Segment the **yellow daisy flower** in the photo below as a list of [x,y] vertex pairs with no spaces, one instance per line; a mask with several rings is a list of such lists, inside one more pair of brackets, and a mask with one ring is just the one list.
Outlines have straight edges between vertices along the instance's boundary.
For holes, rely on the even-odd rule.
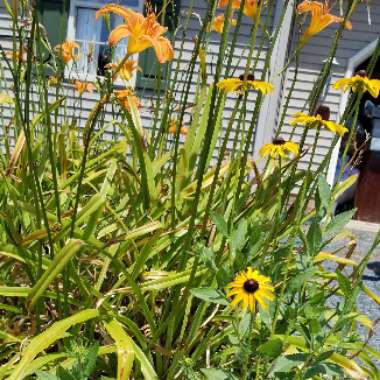
[[344,78],[337,81],[333,84],[333,88],[337,90],[342,88],[344,92],[350,89],[354,92],[364,92],[368,91],[375,99],[379,96],[380,88],[380,80],[376,79],[369,79],[366,75],[358,74],[350,78]]
[[349,131],[344,125],[340,124],[334,122],[329,120],[330,112],[329,108],[326,106],[319,106],[314,117],[307,114],[299,112],[293,115],[293,119],[290,123],[292,126],[297,125],[303,125],[307,127],[314,128],[319,128],[323,126],[331,131],[331,132],[336,133],[340,136],[342,136]]
[[255,312],[257,301],[261,307],[265,309],[268,307],[266,300],[274,300],[274,289],[269,278],[260,274],[258,271],[248,267],[247,270],[237,275],[233,281],[226,286],[231,290],[227,294],[227,298],[232,298],[231,306],[235,307],[241,303],[244,310],[248,308],[253,313]]
[[268,94],[274,90],[274,86],[270,83],[264,81],[260,81],[254,80],[253,74],[247,75],[247,79],[244,83],[244,74],[237,78],[227,78],[218,82],[217,87],[223,91],[228,92],[226,93],[233,92],[238,94],[242,94],[250,89],[254,89],[260,91],[264,94]]
[[271,144],[266,144],[260,148],[259,154],[263,157],[269,156],[275,159],[281,157],[288,157],[292,154],[298,157],[299,153],[299,145],[291,141],[286,141],[280,137],[273,139]]

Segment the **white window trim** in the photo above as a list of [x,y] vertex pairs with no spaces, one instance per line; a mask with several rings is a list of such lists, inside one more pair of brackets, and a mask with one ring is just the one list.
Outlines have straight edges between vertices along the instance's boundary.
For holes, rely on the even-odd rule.
[[[103,2],[92,1],[70,0],[70,7],[68,20],[67,33],[67,40],[75,41],[76,29],[75,24],[76,7],[82,6],[88,8],[99,9],[106,4]],[[70,80],[79,80],[84,81],[95,82],[99,79],[105,78],[96,74],[80,73],[74,72],[72,69],[72,64],[68,64],[66,68],[65,73],[65,77]],[[131,81],[127,83],[121,79],[117,79],[114,84],[122,86],[127,86],[135,87],[136,83],[137,75],[136,70],[133,74]],[[138,0],[138,8],[130,8],[142,13],[144,8],[145,0]],[[138,56],[136,53],[136,57],[133,57],[134,60],[138,61]],[[108,1],[111,3],[113,1]]]

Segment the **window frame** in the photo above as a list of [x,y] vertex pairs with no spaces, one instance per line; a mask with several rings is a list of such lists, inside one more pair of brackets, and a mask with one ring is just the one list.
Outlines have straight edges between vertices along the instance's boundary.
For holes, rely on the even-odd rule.
[[[70,4],[68,17],[67,24],[67,40],[76,41],[76,9],[80,7],[97,10],[108,3],[112,3],[112,1],[108,1],[107,3],[98,1],[91,1],[91,2],[83,0],[70,0]],[[73,70],[73,64],[71,63],[66,66],[65,72],[65,77],[69,80],[75,80],[95,82],[100,79],[105,78],[97,74],[85,73],[79,73]],[[132,7],[130,8],[134,10],[143,13],[145,2],[145,0],[138,0],[138,8]],[[137,78],[137,74],[138,73],[134,72],[131,80],[128,84],[133,87],[136,86]],[[113,83],[119,86],[125,86],[126,82],[119,78]],[[139,59],[138,53],[132,57],[137,63]]]

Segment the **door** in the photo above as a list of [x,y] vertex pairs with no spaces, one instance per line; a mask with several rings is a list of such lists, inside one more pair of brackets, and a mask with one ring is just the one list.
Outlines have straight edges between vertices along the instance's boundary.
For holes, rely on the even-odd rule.
[[357,219],[363,221],[376,223],[380,223],[380,152],[372,151],[367,151],[364,156],[362,164],[358,188],[356,195]]

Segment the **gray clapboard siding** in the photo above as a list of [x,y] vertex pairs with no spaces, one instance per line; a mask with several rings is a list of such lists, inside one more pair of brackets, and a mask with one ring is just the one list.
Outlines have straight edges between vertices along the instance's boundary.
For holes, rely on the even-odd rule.
[[[252,23],[250,19],[243,17],[237,45],[234,53],[234,57],[232,63],[236,68],[234,75],[238,76],[243,73],[247,62],[247,57],[249,46],[249,39]],[[211,84],[213,76],[213,67],[215,67],[219,50],[219,45],[220,35],[213,33],[211,40],[208,44],[207,55],[206,54],[208,71],[211,71],[209,75],[209,83]],[[187,50],[184,55],[184,70],[188,65],[194,45],[192,39],[196,34],[200,26],[195,17],[190,24],[186,38],[189,41],[185,43]],[[218,148],[223,137],[236,100],[236,95],[230,94],[227,98],[226,105],[223,116],[223,123],[218,141],[216,147]],[[249,98],[245,119],[241,127],[243,131],[239,133],[238,140],[239,144],[243,144],[246,142],[241,140],[244,133],[248,128],[253,114],[256,96],[253,93]],[[254,71],[255,77],[260,79],[264,63],[267,47],[264,43],[263,48]],[[193,12],[198,14],[202,19],[206,10],[206,4],[200,1],[194,1],[195,5]],[[235,130],[233,130],[229,138],[227,145],[227,149],[231,149],[235,135]],[[182,2],[184,8],[183,13],[185,14],[191,0],[187,0]],[[257,45],[260,44],[262,36],[260,30],[257,37]],[[273,15],[269,23],[269,32],[273,27]],[[253,150],[253,141],[251,141],[251,154]],[[192,90],[190,99],[193,99],[194,93]],[[264,14],[261,20],[264,22],[266,15]],[[198,72],[199,69],[198,64],[194,71]],[[186,58],[186,52],[188,55]]]
[[[184,79],[184,76],[187,72],[194,46],[193,40],[200,28],[199,20],[195,17],[191,17],[184,41],[179,39],[174,43],[175,51],[175,59],[171,68],[176,68],[177,64],[179,72],[176,98],[179,102]],[[86,121],[91,110],[98,99],[98,94],[94,94],[84,93],[81,103],[81,111],[78,116],[74,106],[77,101],[78,95],[74,90],[72,85],[68,84],[65,87],[65,93],[67,97],[67,103],[66,112],[71,116],[75,115],[78,119],[79,125],[83,126]],[[250,31],[252,27],[252,20],[243,16],[243,22],[239,34],[238,44],[234,52],[233,63],[236,68],[235,75],[239,75],[244,72],[248,52]],[[219,43],[220,35],[216,33],[212,33],[211,41],[208,43],[207,52],[207,59],[208,81],[211,84],[219,50]],[[9,39],[11,35],[11,20],[5,11],[3,7],[0,7],[0,41],[2,45],[7,44],[11,47]],[[206,11],[207,3],[202,1],[182,0],[181,21],[184,22],[192,2],[192,12],[199,15],[201,19]],[[142,103],[141,116],[143,120],[143,126],[150,128],[152,121],[152,112],[150,106],[152,101],[149,97],[149,91],[142,91]],[[236,95],[229,95],[226,103],[226,107],[223,116],[223,125],[221,129],[220,138],[217,144],[218,147],[223,136],[236,99]],[[249,99],[245,121],[243,125],[246,129],[252,117],[256,97],[252,94]],[[265,58],[266,48],[264,43],[264,48],[258,60],[255,70],[255,77],[260,78],[263,67],[263,63]],[[196,82],[191,85],[188,103],[193,104],[196,92]],[[5,70],[6,84],[3,86],[6,88],[11,85],[11,80],[10,73]],[[232,143],[235,137],[235,133],[231,133],[228,143],[228,148],[232,148]],[[112,120],[113,116],[110,112],[106,112],[105,119]],[[10,112],[3,112],[3,119],[9,119]],[[195,78],[199,73],[199,65],[197,64],[195,68]],[[182,58],[179,62],[179,50],[183,46]],[[257,44],[260,43],[262,37],[259,31],[257,38]],[[271,30],[273,22],[272,16],[269,23],[269,29]],[[189,119],[191,111],[190,109],[186,116]],[[264,14],[262,19],[264,23],[266,15]],[[107,133],[110,133],[114,129],[110,128]],[[64,113],[60,111],[60,117]]]
[[[281,134],[284,138],[288,138],[292,129],[289,123],[292,115],[296,112],[301,111],[304,106],[308,96],[323,66],[323,60],[327,58],[334,35],[335,26],[331,26],[318,35],[311,38],[302,51],[300,58],[299,72],[297,78],[294,91],[291,97],[284,125]],[[344,76],[348,63],[349,59],[380,36],[380,3],[374,0],[371,4],[372,25],[368,25],[367,14],[365,4],[360,4],[353,15],[352,20],[353,27],[351,31],[345,31],[341,40],[337,51],[336,58],[340,66],[332,66],[332,83]],[[335,91],[330,85],[326,98],[323,103],[329,106],[331,110],[331,119],[335,121],[339,120],[339,106],[341,99],[341,91]],[[321,134],[314,159],[314,164],[320,163],[327,153],[332,143],[332,139],[333,135],[327,131],[322,131]],[[282,105],[284,104],[288,96],[291,85],[294,75],[294,64],[287,70],[284,83]],[[299,140],[304,128],[297,128],[294,140]],[[309,148],[313,140],[314,131],[306,141]],[[310,155],[306,155],[303,160],[302,166],[306,165],[310,159]],[[296,35],[292,42],[294,46],[297,41],[298,36]],[[334,9],[333,13],[338,14],[338,10]]]

